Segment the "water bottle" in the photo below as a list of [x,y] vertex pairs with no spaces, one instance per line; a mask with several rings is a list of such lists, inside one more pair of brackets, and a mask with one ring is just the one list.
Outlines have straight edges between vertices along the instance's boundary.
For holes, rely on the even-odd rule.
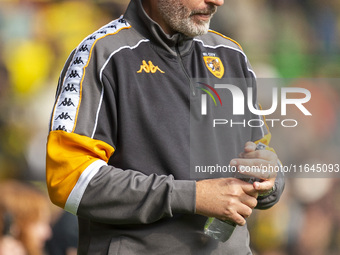
[[222,242],[226,242],[231,236],[233,232],[236,227],[236,223],[235,223],[231,221],[223,221],[216,218],[210,217],[206,222],[205,226],[204,227],[204,233],[209,236],[213,238]]
[[[204,233],[209,236],[213,238],[222,242],[226,242],[231,236],[236,227],[236,223],[230,220],[223,221],[213,217],[209,217],[206,222],[204,228]],[[252,177],[250,177],[246,178],[243,174],[235,173],[234,178],[238,178],[249,183],[253,183],[259,179]],[[259,143],[256,148],[256,150],[264,150],[266,147],[266,145]]]

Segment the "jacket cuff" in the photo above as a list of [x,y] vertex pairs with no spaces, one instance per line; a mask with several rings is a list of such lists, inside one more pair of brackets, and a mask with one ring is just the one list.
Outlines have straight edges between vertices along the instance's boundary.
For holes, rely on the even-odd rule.
[[196,181],[176,180],[173,183],[173,187],[171,195],[171,207],[172,213],[184,213],[193,214],[195,213],[196,201]]

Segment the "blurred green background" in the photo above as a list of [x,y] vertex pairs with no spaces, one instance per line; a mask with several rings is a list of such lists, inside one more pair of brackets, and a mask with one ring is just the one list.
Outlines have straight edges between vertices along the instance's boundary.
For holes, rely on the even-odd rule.
[[[70,52],[81,42],[83,38],[111,20],[117,18],[123,13],[129,1],[86,0],[78,1],[46,0],[0,0],[0,179],[12,178],[43,183],[45,176],[45,147],[50,115],[59,74]],[[263,78],[340,78],[340,0],[229,0],[220,8],[212,23],[212,28],[238,41],[243,47],[258,77]],[[340,254],[340,188],[338,179],[298,179],[287,181],[286,191],[280,203],[268,211],[256,212],[249,221],[252,246],[255,254],[266,255],[306,254],[311,255],[331,255]],[[300,162],[314,154],[324,161],[330,153],[338,159],[339,119],[338,103],[339,89],[326,86],[315,90],[320,100],[324,98],[329,107],[318,115],[318,119],[309,124],[313,127],[307,138],[303,136],[304,129],[283,144],[281,139],[275,141],[275,130],[273,130],[274,147],[282,147],[277,151],[285,154],[285,147],[293,146],[302,150],[314,146],[320,149],[307,154],[300,153]],[[316,128],[320,119],[325,119],[326,127]],[[313,141],[299,147],[299,139]],[[320,137],[322,146],[314,143],[320,140],[314,137]]]

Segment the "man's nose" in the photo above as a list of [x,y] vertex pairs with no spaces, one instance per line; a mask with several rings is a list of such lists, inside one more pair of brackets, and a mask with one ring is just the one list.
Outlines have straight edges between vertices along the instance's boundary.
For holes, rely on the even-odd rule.
[[224,0],[205,0],[206,3],[215,4],[213,5],[220,6],[224,4]]

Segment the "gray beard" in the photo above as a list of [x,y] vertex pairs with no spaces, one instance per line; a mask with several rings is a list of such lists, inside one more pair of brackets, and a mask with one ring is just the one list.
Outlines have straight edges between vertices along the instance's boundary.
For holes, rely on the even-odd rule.
[[[210,25],[210,21],[195,21],[191,15],[196,12],[195,11],[192,13],[189,9],[184,6],[177,0],[159,0],[158,4],[158,8],[161,14],[165,21],[170,27],[173,30],[184,34],[190,37],[193,37],[205,34],[208,32]],[[212,7],[205,11],[211,13],[216,13],[216,7]]]

